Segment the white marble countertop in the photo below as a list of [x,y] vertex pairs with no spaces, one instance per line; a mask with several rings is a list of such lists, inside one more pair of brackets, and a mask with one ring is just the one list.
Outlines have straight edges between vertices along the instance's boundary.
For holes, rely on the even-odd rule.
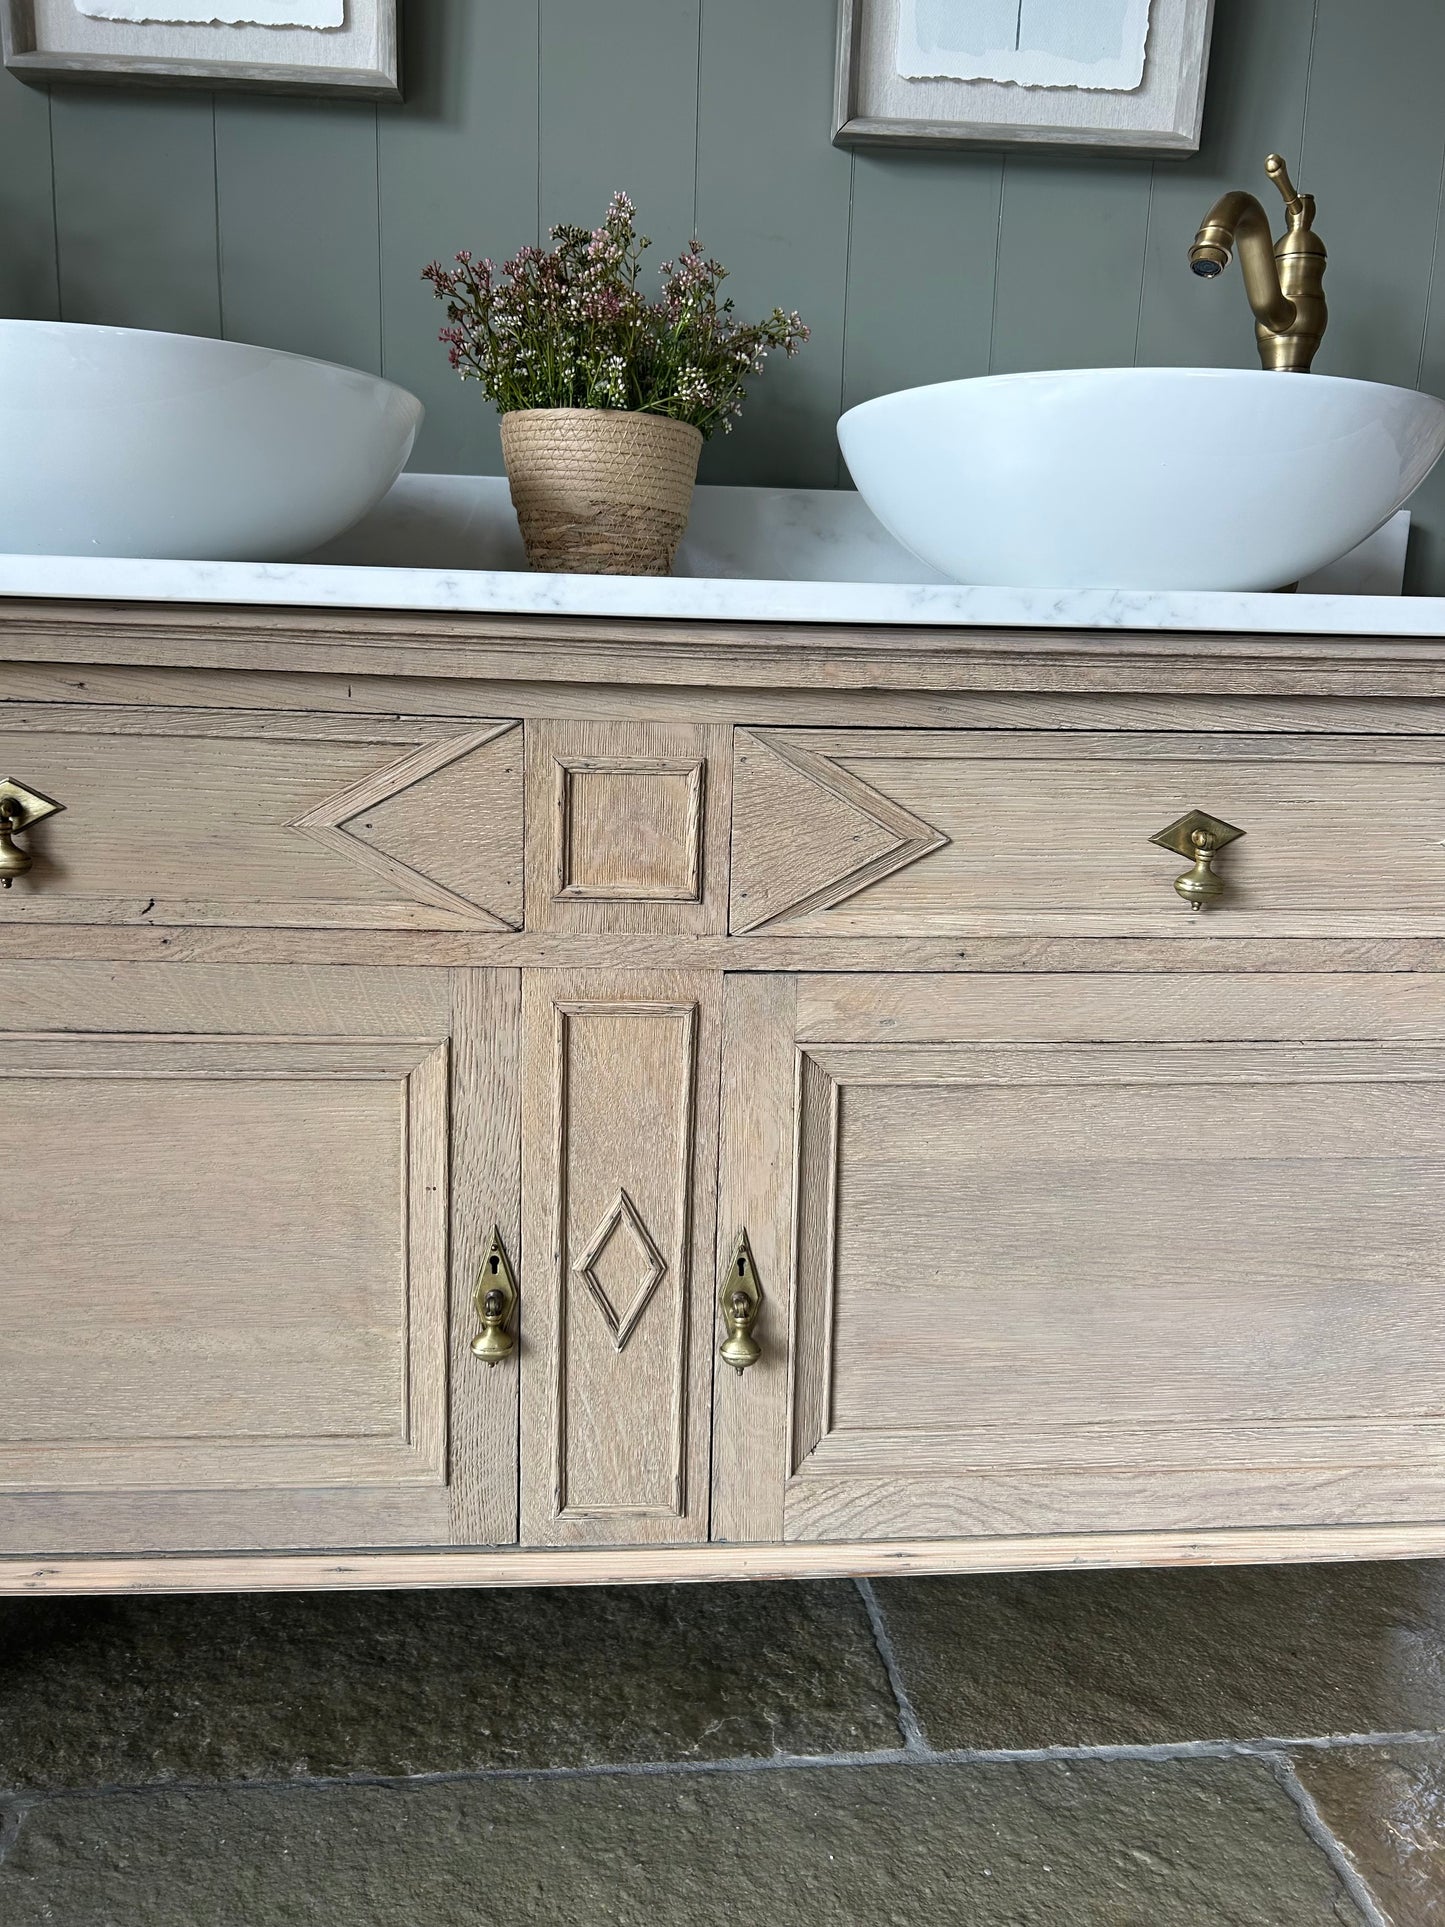
[[354,529],[310,558],[284,563],[0,555],[0,597],[129,601],[742,622],[1199,632],[1445,638],[1445,598],[1400,595],[1408,517],[1404,511],[1360,548],[1291,594],[1046,590],[963,586],[938,576],[896,544],[852,492],[701,488],[674,575],[665,578],[527,573],[504,482],[501,478],[404,476],[386,500]]

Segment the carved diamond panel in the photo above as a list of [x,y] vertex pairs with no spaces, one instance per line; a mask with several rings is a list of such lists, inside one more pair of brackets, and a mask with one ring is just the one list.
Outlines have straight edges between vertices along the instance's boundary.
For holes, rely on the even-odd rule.
[[[582,1254],[575,1260],[572,1269],[585,1282],[611,1332],[617,1352],[624,1350],[666,1273],[667,1263],[625,1189],[619,1189],[616,1199],[595,1230]],[[625,1230],[635,1244],[639,1263],[637,1284],[628,1309],[624,1313],[616,1307],[596,1268],[616,1235]]]

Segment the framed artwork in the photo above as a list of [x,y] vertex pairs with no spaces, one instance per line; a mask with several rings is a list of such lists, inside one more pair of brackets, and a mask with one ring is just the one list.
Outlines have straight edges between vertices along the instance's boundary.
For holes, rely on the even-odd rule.
[[213,88],[315,94],[335,92],[373,99],[400,98],[396,0],[0,0],[0,43],[5,65],[23,79]]
[[1185,155],[1198,150],[1214,0],[840,0],[834,143],[838,145],[987,146],[1038,144],[1137,154]]

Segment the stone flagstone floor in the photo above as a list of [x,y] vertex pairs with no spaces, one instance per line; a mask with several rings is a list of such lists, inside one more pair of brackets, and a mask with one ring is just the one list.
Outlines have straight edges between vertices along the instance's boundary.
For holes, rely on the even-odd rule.
[[1445,1563],[1322,1568],[566,1591],[0,1603],[0,1922],[6,1927],[492,1927],[734,1927],[1313,1927],[1313,1923],[1445,1927]]

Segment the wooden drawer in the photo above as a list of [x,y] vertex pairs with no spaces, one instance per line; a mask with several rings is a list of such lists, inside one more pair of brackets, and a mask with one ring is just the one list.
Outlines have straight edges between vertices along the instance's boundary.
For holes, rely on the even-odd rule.
[[[1445,743],[1433,738],[1259,734],[738,729],[735,733],[731,930],[828,935],[1340,935],[1445,934]],[[1245,831],[1219,859],[1226,895],[1204,917],[1193,916],[1171,887],[1186,865],[1149,838],[1195,807]]]
[[0,921],[499,930],[520,927],[523,917],[522,725],[506,719],[373,718],[312,712],[266,712],[76,705],[16,706],[0,717],[0,772],[61,802],[65,810],[25,834],[34,867],[0,898]]

